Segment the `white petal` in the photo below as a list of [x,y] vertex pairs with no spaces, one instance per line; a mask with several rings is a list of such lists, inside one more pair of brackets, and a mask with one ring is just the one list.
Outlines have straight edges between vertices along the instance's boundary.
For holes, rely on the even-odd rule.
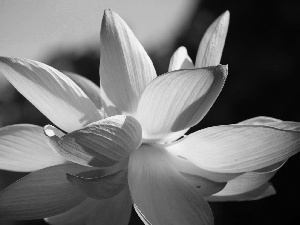
[[128,188],[127,186],[124,190],[117,195],[109,199],[98,201],[100,202],[88,219],[86,225],[128,225],[130,219],[132,207],[132,202]]
[[215,66],[219,64],[221,59],[222,53],[224,46],[227,33],[229,24],[229,18],[230,16],[229,11],[227,11],[224,13],[218,18],[213,22],[205,33],[201,41],[196,58],[195,67],[199,68],[204,67],[211,66]]
[[156,76],[155,70],[151,60],[142,46],[136,38],[131,30],[123,20],[115,13],[109,10],[106,10],[102,21],[100,41],[100,49],[101,53],[100,66],[100,80],[102,104],[109,116],[120,114],[135,114],[140,97],[146,87]]
[[187,225],[191,224],[213,224],[213,216],[208,204],[204,200],[202,196],[187,182],[165,157],[161,152],[164,151],[151,146],[142,145],[141,147],[130,156],[128,171],[129,175],[129,187],[133,201],[145,218],[151,224],[160,225],[183,224]]
[[186,70],[174,71],[158,77],[149,84],[143,94],[139,103],[137,115],[137,119],[141,123],[143,130],[143,139],[156,139],[163,138],[172,132],[177,132],[190,127],[198,123],[205,115],[213,104],[220,92],[226,79],[227,71],[227,66],[222,66],[220,65],[216,67],[211,67],[192,70]]
[[72,209],[66,212],[52,217],[46,218],[47,222],[54,225],[84,225],[82,224],[91,225],[128,225],[131,213],[131,201],[130,194],[127,188],[112,198],[107,199],[103,200],[97,200],[90,198],[88,198],[80,204]]
[[235,173],[251,171],[266,167],[281,161],[283,161],[295,154],[300,150],[300,132],[296,131],[279,129],[271,127],[256,125],[227,125],[207,128],[191,134],[184,139],[164,147],[175,155],[179,155],[187,159],[196,165],[207,170],[223,173]]
[[271,179],[282,165],[286,162],[284,161],[285,162],[280,162],[266,168],[264,168],[259,171],[248,172],[241,175],[234,179],[229,181],[226,186],[223,190],[215,194],[215,196],[226,196],[242,194],[253,190],[261,186]]
[[197,166],[185,158],[171,154],[170,153],[169,160],[176,169],[180,172],[202,177],[204,177],[213,181],[220,182],[226,182],[235,178],[242,174],[243,173],[220,173],[203,169],[203,168]]
[[[51,146],[52,150],[63,156],[67,160],[86,166],[105,167],[109,167],[116,164],[116,163],[125,159],[129,156],[131,152],[138,148],[141,143],[141,133],[142,133],[140,125],[133,117],[121,115],[116,115],[118,116],[109,117],[105,119],[92,123],[81,129],[65,135],[60,138],[54,134],[53,136],[48,136],[47,142]],[[45,133],[48,135],[52,132],[48,132],[49,126],[45,126]]]
[[85,193],[86,193],[86,195],[95,199],[107,199],[112,197],[116,195],[122,191],[128,184],[127,180],[127,176],[128,174],[127,169],[125,169],[109,175],[103,176],[94,176],[94,172],[97,172],[92,170],[92,174],[86,173],[84,175],[82,174],[75,175],[67,174],[67,178],[73,185],[77,187]]
[[23,124],[18,124],[0,128],[0,169],[22,172],[28,172],[59,164],[66,162],[62,157],[54,153],[51,149],[46,143],[46,139],[43,133],[43,128],[35,125]]
[[98,109],[102,109],[101,99],[100,94],[100,88],[94,83],[85,77],[82,76],[71,72],[64,71],[63,73],[66,75],[76,83],[84,92],[94,104],[97,108]]
[[276,194],[276,191],[274,187],[268,182],[256,189],[242,194],[237,195],[221,196],[210,196],[206,198],[207,201],[212,202],[219,202],[238,201],[246,201],[259,200],[273,195]]
[[0,193],[0,219],[13,219],[24,220],[37,219],[58,214],[68,210],[76,206],[86,198],[86,195],[67,181],[66,177],[66,173],[78,173],[91,170],[91,168],[69,163],[45,168],[31,173],[9,186]]
[[45,221],[50,224],[55,225],[84,225],[89,217],[90,215],[97,206],[99,204],[99,200],[97,200],[90,198],[86,198],[85,200],[78,205],[71,209],[65,212],[51,217],[45,218]]
[[170,72],[171,71],[182,69],[193,69],[195,68],[192,61],[187,52],[187,49],[184,47],[179,47],[174,53],[171,58],[168,71]]
[[12,85],[46,116],[55,124],[63,130],[69,132],[80,128],[90,123],[101,119],[102,118],[95,106],[83,91],[69,78],[55,69],[42,63],[32,60],[0,57],[0,73],[4,75]]
[[238,124],[245,125],[268,125],[276,122],[280,122],[283,121],[275,118],[262,116],[257,116],[259,117],[256,117],[249,119],[243,121],[238,123]]

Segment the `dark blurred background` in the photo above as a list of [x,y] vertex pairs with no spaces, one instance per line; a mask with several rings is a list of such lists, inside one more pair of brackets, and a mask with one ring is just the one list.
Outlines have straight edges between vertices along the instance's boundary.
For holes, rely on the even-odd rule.
[[[229,30],[221,63],[229,65],[229,74],[224,88],[213,107],[204,119],[192,131],[215,125],[236,123],[243,120],[260,115],[274,117],[279,119],[300,122],[300,110],[298,106],[300,93],[300,74],[298,69],[298,64],[300,48],[300,10],[297,6],[297,1],[237,0],[203,0],[199,7],[195,8],[194,12],[182,33],[176,37],[176,41],[172,45],[168,45],[161,51],[152,51],[148,52],[155,65],[158,75],[167,72],[170,57],[179,46],[186,46],[191,57],[194,61],[199,43],[207,27],[224,11],[229,10],[231,14]],[[277,191],[276,195],[265,199],[251,202],[229,203],[215,203],[211,204],[215,217],[215,225],[232,225],[237,224],[252,225],[298,224],[300,219],[299,208],[300,201],[298,179],[300,155],[291,158],[279,171],[275,177],[271,180]],[[8,86],[0,90],[0,96],[6,93],[6,97],[0,100],[0,126],[16,123],[30,123],[42,126],[50,122],[39,111],[11,87]],[[99,84],[98,72],[99,64],[99,49],[90,49],[79,53],[75,51],[60,52],[56,55],[51,56],[46,63],[60,70],[69,70],[85,76]],[[3,187],[24,174],[1,171],[0,176],[6,178],[0,181]],[[133,210],[132,217],[130,224],[143,224]],[[36,221],[21,221],[13,224],[44,224],[42,220]]]

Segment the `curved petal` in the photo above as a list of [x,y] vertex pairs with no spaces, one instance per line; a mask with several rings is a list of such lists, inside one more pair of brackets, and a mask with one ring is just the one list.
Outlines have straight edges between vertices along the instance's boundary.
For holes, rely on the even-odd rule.
[[259,200],[273,195],[276,194],[276,191],[274,187],[268,182],[258,188],[248,192],[242,194],[225,196],[210,196],[206,198],[205,199],[210,202],[219,202],[238,201],[246,201]]
[[19,124],[17,125],[13,125],[0,128],[0,169],[21,172],[29,172],[51,166],[59,164],[66,162],[62,157],[54,153],[48,145],[47,145],[45,137],[43,133],[43,128],[35,125],[23,124]]
[[127,187],[117,195],[111,198],[103,200],[100,200],[98,205],[95,209],[90,215],[87,221],[86,225],[128,225],[130,219],[132,207],[132,203],[130,194],[127,185]]
[[102,103],[108,116],[120,114],[135,114],[140,97],[146,87],[156,76],[155,70],[151,60],[142,46],[136,38],[131,30],[123,20],[115,13],[106,9],[102,22],[100,38],[100,49],[101,53],[100,66],[100,80]]
[[282,122],[283,121],[275,118],[263,116],[259,116],[257,117],[251,118],[240,122],[237,124],[246,125],[267,125],[278,122]]
[[220,173],[203,169],[203,168],[197,166],[185,158],[181,156],[170,154],[168,158],[169,158],[169,160],[172,164],[179,172],[189,174],[193,176],[197,176],[204,177],[210,180],[221,183],[227,182],[237,177],[243,173]]
[[133,201],[136,206],[148,221],[152,224],[158,225],[183,224],[187,225],[192,224],[213,224],[213,216],[208,204],[204,200],[202,196],[181,176],[179,172],[175,170],[162,153],[162,150],[158,149],[153,146],[149,146],[143,145],[130,156],[128,171],[129,175],[129,186]]
[[55,225],[84,225],[92,212],[93,212],[99,203],[99,200],[94,199],[90,198],[86,198],[85,200],[73,208],[65,212],[51,217],[45,218],[45,221],[50,224]]
[[94,104],[98,110],[102,109],[101,99],[100,94],[100,88],[94,83],[90,80],[85,77],[82,76],[74,73],[72,72],[63,71],[64,74],[66,75],[76,83],[84,92]]
[[66,173],[78,173],[91,170],[91,168],[69,163],[67,164],[63,164],[50,167],[33,172],[9,186],[0,193],[0,218],[3,219],[24,220],[37,219],[45,217],[52,216],[70,209],[76,206],[86,198],[86,195],[71,184],[70,184],[66,178]]
[[55,124],[62,129],[68,132],[78,129],[90,123],[101,119],[102,118],[95,106],[82,90],[70,79],[62,73],[51,67],[39,62],[25,59],[9,58],[0,57],[0,73],[4,75],[12,85],[46,116]]
[[171,71],[182,69],[193,69],[195,68],[193,63],[187,52],[187,50],[186,48],[182,46],[183,47],[179,47],[174,53],[171,58],[168,71],[170,72]]
[[103,200],[97,200],[92,198],[88,198],[80,204],[70,210],[58,215],[44,219],[49,223],[55,225],[84,225],[82,224],[91,225],[127,225],[130,219],[131,211],[132,208],[130,194],[127,186],[126,188],[117,195],[111,198]]
[[48,130],[49,126],[45,126],[45,132],[48,136],[47,143],[51,146],[52,150],[63,156],[66,159],[75,163],[87,166],[104,167],[109,167],[127,158],[131,152],[138,148],[141,143],[141,126],[133,117],[121,115],[110,117],[93,123],[81,129],[65,135],[60,138]]
[[95,199],[105,199],[110,198],[116,195],[122,191],[127,185],[127,176],[128,174],[127,169],[125,169],[112,174],[105,176],[100,176],[94,177],[94,173],[91,174],[85,173],[83,178],[81,174],[75,175],[67,174],[67,178],[73,185],[77,187],[84,192],[88,196]]
[[300,150],[300,132],[296,131],[279,129],[271,127],[258,125],[227,125],[207,128],[194,133],[179,141],[168,145],[165,148],[174,154],[186,158],[199,167],[209,170],[222,173],[236,173],[257,170],[285,160],[296,153]]
[[192,70],[186,70],[174,71],[158,77],[149,84],[143,94],[140,100],[137,113],[137,118],[143,128],[143,139],[158,139],[172,132],[176,132],[190,127],[198,123],[205,115],[213,104],[220,92],[226,79],[227,71],[227,66],[222,66],[220,65],[216,67],[211,67]]
[[237,195],[245,193],[253,190],[261,186],[266,183],[275,175],[278,170],[285,162],[286,161],[283,161],[275,164],[266,168],[264,168],[258,171],[248,172],[241,175],[234,179],[229,181],[223,190],[222,190],[214,195],[216,196],[224,196]]
[[227,11],[224,13],[213,22],[207,30],[204,35],[199,46],[198,52],[196,57],[195,66],[196,67],[198,68],[210,66],[215,66],[219,64],[221,59],[222,53],[224,46],[228,29],[229,23],[229,18],[230,16],[229,11]]

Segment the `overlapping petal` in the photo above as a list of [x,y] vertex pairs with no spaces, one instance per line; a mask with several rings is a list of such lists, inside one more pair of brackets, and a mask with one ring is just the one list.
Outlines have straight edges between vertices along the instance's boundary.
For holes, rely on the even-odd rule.
[[185,138],[165,147],[172,153],[186,158],[199,167],[216,172],[233,173],[245,172],[263,168],[284,160],[300,151],[300,132],[298,131],[280,129],[261,125],[223,125],[225,126],[210,127],[191,134]]
[[47,222],[54,225],[83,225],[81,224],[94,225],[104,224],[107,225],[127,225],[129,221],[131,213],[131,200],[129,192],[127,187],[121,192],[117,195],[112,198],[107,199],[103,200],[96,200],[91,198],[87,198],[87,199],[77,206],[66,212],[46,219]]
[[[53,128],[48,126],[45,127],[45,132],[48,136],[48,143],[54,151],[58,153],[68,160],[85,166],[108,167],[116,164],[116,163],[125,159],[129,156],[131,152],[138,148],[141,143],[141,127],[137,120],[130,116],[118,115],[117,116],[109,117],[105,119],[92,123],[81,129],[65,135],[61,137],[56,136],[55,133],[51,133]],[[51,131],[47,130],[51,128]]]
[[69,78],[55,69],[42,63],[36,61],[25,59],[10,58],[0,57],[0,73],[4,75],[14,87],[32,103],[36,107],[55,124],[63,130],[67,132],[71,132],[84,126],[92,122],[102,119],[102,118],[95,106],[83,91]]
[[33,172],[14,183],[5,189],[0,194],[0,219],[35,219],[52,216],[61,213],[70,209],[77,205],[85,199],[86,195],[70,183],[66,178],[66,173],[73,173],[75,174],[93,169],[94,168],[85,167],[71,163],[63,164],[50,167]]
[[258,188],[248,192],[241,194],[236,195],[218,196],[210,196],[205,198],[207,201],[212,202],[219,202],[238,201],[250,201],[257,200],[271,196],[277,193],[274,187],[268,182]]
[[80,75],[70,72],[64,71],[63,73],[66,75],[76,83],[84,92],[99,110],[102,109],[101,99],[100,94],[100,90],[99,86],[98,86],[90,80]]
[[22,172],[28,172],[59,164],[66,162],[62,157],[54,153],[51,149],[46,143],[46,139],[43,133],[43,128],[35,125],[23,124],[18,124],[0,128],[0,169]]
[[174,71],[158,77],[149,84],[145,90],[140,100],[137,113],[137,118],[141,124],[143,129],[143,139],[160,139],[171,133],[186,129],[198,123],[205,115],[213,104],[220,92],[227,76],[227,66],[220,66],[210,67],[192,70],[186,70]]
[[243,173],[224,173],[216,172],[204,169],[194,164],[187,159],[181,156],[178,156],[171,154],[167,156],[169,160],[172,164],[178,171],[182,173],[186,173],[191,175],[203,177],[216,182],[223,183],[233,179],[237,177]]
[[100,203],[89,217],[87,221],[87,225],[97,225],[101,224],[110,225],[127,225],[129,222],[131,214],[132,204],[132,202],[128,188],[127,186],[124,190],[117,195],[109,199],[104,200],[100,200]]
[[45,221],[53,225],[81,225],[85,224],[90,215],[95,209],[99,203],[99,200],[98,200],[91,198],[87,198],[79,204],[73,208],[63,213],[50,217],[46,218]]
[[145,217],[151,224],[161,225],[178,224],[213,224],[213,218],[212,213],[208,205],[203,198],[180,174],[165,157],[161,152],[162,150],[158,149],[153,146],[142,146],[130,156],[128,171],[129,175],[129,186],[133,201],[136,206]]
[[224,13],[211,24],[207,31],[205,33],[203,37],[199,46],[198,52],[196,57],[195,66],[197,68],[205,67],[210,66],[215,66],[219,64],[221,59],[222,54],[225,42],[229,24],[229,18],[230,16],[229,11],[227,11]]
[[140,97],[146,87],[156,76],[155,70],[151,60],[142,46],[136,38],[131,30],[123,20],[115,13],[106,9],[102,22],[100,38],[100,49],[101,53],[100,66],[100,80],[102,104],[108,116],[120,114],[134,114],[136,111]]
[[229,181],[223,190],[215,194],[215,196],[224,196],[237,195],[249,192],[256,189],[266,183],[275,175],[278,170],[285,162],[286,161],[283,161],[257,171],[248,172],[244,173],[236,178],[232,180]]
[[96,176],[95,178],[94,170],[92,174],[85,173],[84,175],[82,174],[75,175],[67,174],[67,178],[73,185],[77,187],[85,193],[86,193],[86,195],[95,199],[105,199],[110,198],[118,194],[119,193],[128,185],[127,178],[128,173],[126,168],[115,173],[109,175],[103,176]]
[[179,47],[174,53],[171,58],[168,71],[170,72],[171,71],[182,69],[193,69],[195,68],[193,63],[187,52],[187,49],[184,47]]

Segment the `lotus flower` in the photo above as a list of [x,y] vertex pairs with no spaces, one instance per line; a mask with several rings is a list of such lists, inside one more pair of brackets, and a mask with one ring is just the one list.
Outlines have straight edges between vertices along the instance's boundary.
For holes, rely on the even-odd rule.
[[0,58],[0,71],[15,87],[21,93],[59,128],[49,125],[42,127],[25,124],[8,126],[0,129],[0,165],[1,169],[31,173],[0,192],[0,218],[5,219],[28,219],[45,218],[51,224],[99,224],[124,225],[129,223],[132,202],[137,213],[145,224],[213,224],[213,216],[207,201],[219,201],[252,200],[268,196],[274,193],[274,189],[268,181],[288,158],[299,151],[300,141],[299,123],[287,122],[268,117],[258,117],[235,124],[223,126],[210,127],[185,136],[188,129],[200,122],[213,104],[221,90],[227,76],[227,66],[219,65],[229,24],[229,13],[225,12],[209,27],[200,44],[195,66],[183,46],[172,55],[168,73],[157,76],[151,60],[126,23],[115,13],[108,10],[104,14],[101,30],[100,88],[82,76],[71,74],[66,75],[42,63],[26,59]]

